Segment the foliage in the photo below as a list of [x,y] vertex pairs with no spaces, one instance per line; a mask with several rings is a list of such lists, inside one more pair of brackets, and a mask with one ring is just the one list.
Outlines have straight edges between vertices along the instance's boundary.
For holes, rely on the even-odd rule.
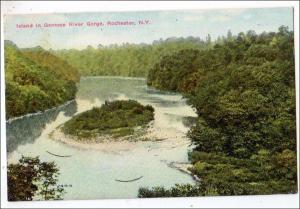
[[[195,107],[200,118],[195,128],[192,129],[189,134],[190,138],[198,145],[196,149],[200,151],[217,152],[221,151],[230,156],[234,156],[240,158],[247,158],[261,149],[266,149],[272,152],[282,151],[286,149],[296,151],[295,96],[293,46],[293,33],[284,28],[280,28],[278,33],[263,34],[252,37],[244,36],[241,42],[239,36],[232,42],[225,43],[223,48],[227,48],[232,45],[237,47],[235,47],[232,54],[237,50],[242,58],[232,61],[226,65],[222,65],[215,69],[206,69],[199,80],[197,86],[188,97],[190,103]],[[281,42],[272,45],[272,40],[280,40],[284,43],[290,43],[283,46]],[[264,52],[257,54],[258,49]],[[263,39],[260,37],[267,36]],[[212,144],[213,140],[217,141]]]
[[[197,110],[198,120],[195,126],[191,128],[188,134],[195,146],[191,159],[193,164],[192,172],[201,179],[201,185],[207,192],[211,189],[218,194],[225,195],[290,193],[297,193],[296,130],[295,85],[294,39],[293,31],[289,31],[287,27],[281,26],[278,32],[262,33],[258,35],[252,30],[246,33],[240,33],[236,36],[229,35],[222,43],[215,44],[213,48],[199,51],[191,50],[183,50],[164,57],[149,70],[148,84],[157,88],[182,92],[188,98],[188,102]],[[152,195],[158,191],[150,189],[142,192]]]
[[41,67],[46,69],[57,77],[61,77],[65,79],[66,80],[74,81],[75,82],[79,81],[79,74],[76,68],[75,68],[65,61],[61,59],[40,47],[39,46],[34,48],[22,49],[22,53],[27,57],[35,62]]
[[40,48],[21,50],[17,48],[18,47],[11,42],[7,41],[5,43],[5,72],[6,90],[5,88],[6,96],[6,118],[8,119],[14,117],[45,110],[63,103],[74,98],[76,91],[76,82],[78,81],[79,77],[77,70],[66,63],[57,57],[47,52]]
[[170,56],[166,56],[149,71],[148,84],[163,89],[178,91],[185,93],[189,103],[196,109],[199,116],[198,124],[190,131],[189,136],[197,146],[196,150],[211,152],[222,152],[234,157],[246,158],[261,149],[267,149],[273,152],[287,149],[296,150],[295,107],[295,94],[294,71],[293,33],[289,31],[284,27],[280,27],[278,33],[263,33],[258,35],[250,31],[245,34],[241,33],[237,36],[224,41],[223,45],[217,44],[211,49],[199,51],[195,50],[183,50]]
[[146,198],[165,197],[189,197],[200,196],[200,195],[205,193],[203,187],[199,186],[200,185],[195,186],[188,184],[183,185],[177,184],[175,184],[175,186],[169,189],[165,189],[164,187],[154,187],[151,189],[143,187],[139,188],[138,195],[139,198]]
[[61,199],[64,192],[64,190],[61,186],[57,185],[58,180],[59,170],[54,162],[41,162],[38,156],[33,158],[22,156],[18,163],[8,165],[8,201],[29,201],[34,199],[49,200],[56,200]]
[[183,81],[191,74],[195,71],[199,65],[201,61],[200,57],[200,51],[195,49],[185,49],[187,50],[182,50],[171,55],[164,56],[162,60],[154,65],[150,70],[147,80],[148,85],[164,90],[180,91],[182,84],[178,81]]
[[106,101],[101,107],[95,107],[92,109],[77,115],[63,125],[62,129],[65,134],[69,134],[81,138],[90,138],[98,134],[109,134],[115,136],[121,136],[130,135],[134,132],[134,128],[148,124],[152,120],[154,119],[154,110],[152,106],[148,105],[144,106],[137,102],[133,100],[118,100],[110,102]]
[[55,54],[78,68],[81,75],[86,76],[97,76],[101,75],[104,76],[108,75],[113,76],[146,77],[151,66],[164,55],[169,54],[182,49],[201,48],[206,48],[210,47],[210,42],[201,40],[200,38],[191,37],[183,38],[176,38],[172,37],[165,40],[161,39],[150,44],[133,44],[125,43],[121,45],[116,45],[104,46],[100,45],[96,48],[89,46],[85,49],[81,50],[69,49],[71,50],[63,50],[51,51]]
[[258,154],[252,155],[250,159],[240,159],[219,154],[194,151],[191,155],[191,159],[194,164],[192,168],[190,169],[192,173],[200,178],[200,182],[195,185],[186,184],[176,185],[170,189],[166,189],[162,187],[144,188],[140,188],[138,195],[140,197],[170,197],[203,196],[226,195],[252,195],[275,194],[284,193],[286,194],[297,193],[297,167],[296,169],[297,157],[294,151],[288,150],[271,155],[267,150],[260,150]]
[[200,177],[205,187],[213,188],[219,195],[242,195],[265,194],[288,193],[293,193],[297,192],[297,171],[296,166],[297,158],[295,152],[288,150],[284,150],[283,152],[271,154],[268,150],[261,150],[256,154],[252,155],[250,159],[241,159],[230,157],[222,156],[213,153],[197,152],[193,152],[192,157],[192,161],[196,163],[191,169],[192,173]]

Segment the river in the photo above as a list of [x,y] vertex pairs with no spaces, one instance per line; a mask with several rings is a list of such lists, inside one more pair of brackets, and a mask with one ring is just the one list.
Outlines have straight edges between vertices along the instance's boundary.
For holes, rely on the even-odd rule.
[[[63,196],[65,200],[127,198],[136,198],[140,187],[164,186],[168,188],[177,183],[195,183],[191,176],[169,166],[170,162],[188,162],[188,152],[191,148],[186,134],[191,124],[191,119],[197,115],[192,108],[188,106],[180,94],[160,91],[148,88],[144,79],[115,77],[82,77],[78,86],[78,90],[75,101],[69,102],[61,106],[42,113],[20,118],[7,123],[7,140],[8,162],[12,163],[17,162],[21,155],[34,157],[39,156],[42,161],[54,161],[60,169],[59,184],[70,185],[64,189],[67,193]],[[136,143],[129,149],[115,151],[110,149],[106,150],[82,149],[67,145],[49,138],[49,134],[57,127],[68,120],[74,115],[102,104],[107,100],[116,100],[118,99],[134,99],[143,104],[151,104],[155,109],[155,118],[152,129],[155,136],[165,140],[159,141],[151,141]],[[133,179],[144,176],[137,181],[127,183],[114,181],[117,179]],[[51,155],[46,151],[61,155],[73,155],[70,157],[62,158]]]

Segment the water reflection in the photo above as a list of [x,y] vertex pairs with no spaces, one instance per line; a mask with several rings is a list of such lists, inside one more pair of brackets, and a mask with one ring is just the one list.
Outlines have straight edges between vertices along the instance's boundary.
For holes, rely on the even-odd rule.
[[189,128],[195,125],[197,120],[197,117],[189,116],[185,116],[174,114],[168,113],[164,113],[164,114],[168,119],[171,122],[182,122],[182,123],[185,127]]
[[149,103],[156,104],[161,107],[179,107],[185,105],[185,101],[182,96],[177,94],[173,92],[168,92],[157,90],[152,88],[148,88],[145,82],[145,79],[117,79],[114,77],[107,77],[103,78],[99,77],[85,77],[81,79],[78,94],[78,98],[94,103],[105,98],[107,100],[114,100],[119,99],[126,94],[126,98],[138,100],[144,100]]
[[7,152],[10,153],[17,149],[18,145],[23,145],[29,143],[33,143],[41,134],[47,124],[55,120],[60,112],[64,112],[64,116],[71,116],[76,113],[77,109],[77,104],[74,100],[64,105],[57,108],[51,109],[41,114],[33,115],[17,119],[9,123],[6,123],[7,137]]
[[[100,78],[96,77],[85,77],[81,79],[79,89],[77,96],[81,99],[88,100],[91,102],[95,102],[98,98],[98,100],[103,100],[103,98],[111,99],[111,100],[115,99],[121,94],[126,94],[127,97],[131,98],[135,98],[143,94],[143,89],[137,89],[137,91],[131,91],[137,86],[145,86],[145,80],[143,79],[118,79],[111,77]],[[119,87],[121,86],[122,88]]]

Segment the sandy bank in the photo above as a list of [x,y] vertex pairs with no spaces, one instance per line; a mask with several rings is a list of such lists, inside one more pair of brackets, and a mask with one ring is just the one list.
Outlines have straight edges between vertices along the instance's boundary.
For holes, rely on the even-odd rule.
[[97,138],[87,141],[83,141],[85,140],[79,141],[74,138],[74,137],[67,135],[64,134],[60,129],[61,128],[57,128],[49,134],[49,137],[54,140],[65,144],[74,147],[81,149],[88,149],[105,151],[109,152],[120,151],[124,151],[129,150],[135,147],[137,147],[136,146],[138,142],[133,142],[125,140],[117,139],[108,136],[98,137]]
[[74,147],[81,149],[86,149],[99,150],[109,152],[123,151],[127,151],[132,149],[138,147],[138,145],[144,145],[150,142],[157,141],[161,141],[165,138],[159,138],[154,135],[151,128],[145,131],[144,134],[137,134],[128,136],[120,137],[113,137],[109,135],[98,136],[94,138],[86,140],[79,140],[73,136],[64,134],[60,128],[61,127],[57,127],[56,129],[49,134],[49,137],[54,140],[65,144]]

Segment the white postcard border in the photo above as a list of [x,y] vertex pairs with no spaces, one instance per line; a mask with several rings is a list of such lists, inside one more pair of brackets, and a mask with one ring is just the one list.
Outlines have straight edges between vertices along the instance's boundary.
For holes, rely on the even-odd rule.
[[40,208],[44,207],[49,208],[60,208],[64,207],[73,208],[95,208],[104,207],[108,208],[115,207],[130,207],[134,208],[157,207],[172,207],[176,208],[185,207],[194,207],[215,208],[219,207],[226,208],[277,208],[284,207],[286,208],[299,207],[299,193],[294,195],[273,195],[241,196],[219,197],[176,198],[139,199],[109,200],[53,201],[23,202],[7,202],[6,170],[6,142],[5,117],[4,110],[5,106],[4,99],[4,58],[3,53],[4,49],[3,30],[3,14],[52,13],[87,12],[128,11],[174,10],[185,9],[240,8],[285,7],[294,7],[295,54],[296,58],[295,62],[296,66],[296,105],[297,123],[298,183],[299,186],[299,3],[296,1],[250,1],[246,2],[238,1],[221,1],[217,2],[207,1],[188,1],[190,2],[178,1],[174,2],[168,1],[163,1],[159,2],[155,1],[125,1],[119,2],[113,1],[105,1],[101,2],[93,1],[55,1],[45,1],[41,2],[35,1],[29,1],[25,2],[21,1],[8,1],[6,2],[1,2],[1,208],[25,208]]

